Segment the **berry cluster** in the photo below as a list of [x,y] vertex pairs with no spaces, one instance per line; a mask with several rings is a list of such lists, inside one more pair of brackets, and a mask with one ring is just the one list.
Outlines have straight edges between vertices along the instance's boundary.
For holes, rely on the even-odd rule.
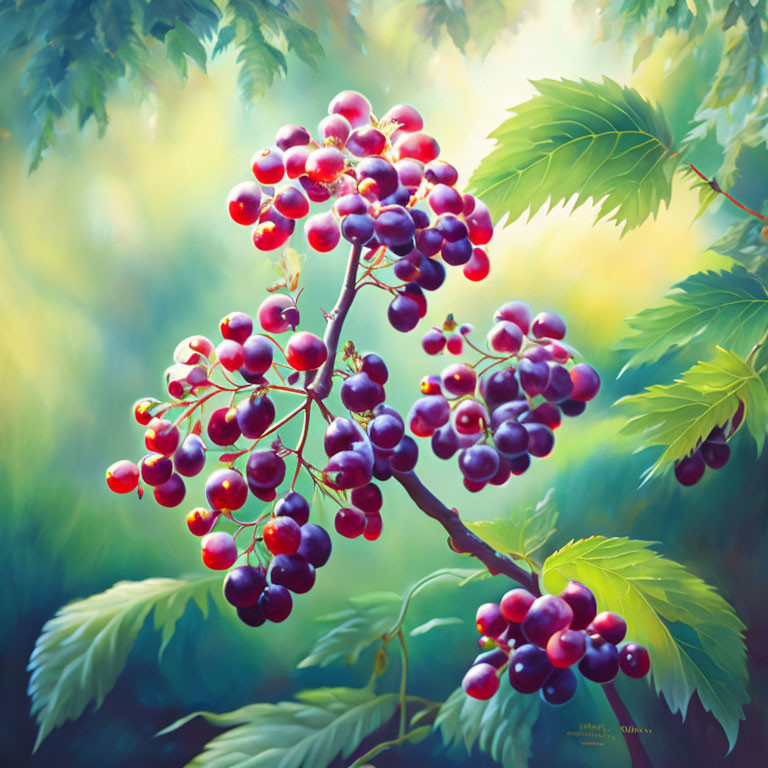
[[466,344],[480,355],[476,363],[451,363],[440,374],[427,376],[421,382],[422,397],[414,403],[408,415],[409,428],[417,437],[430,437],[433,453],[445,461],[459,452],[458,462],[467,490],[480,491],[487,484],[504,485],[512,474],[520,475],[528,469],[532,457],[541,458],[550,454],[554,445],[554,431],[561,423],[562,415],[577,416],[585,410],[586,405],[599,391],[600,379],[593,367],[583,363],[573,364],[573,353],[561,343],[566,331],[565,323],[558,314],[543,311],[534,317],[528,304],[514,300],[499,307],[494,316],[495,323],[486,338],[488,352],[471,342],[472,327],[468,325],[459,326],[449,317],[444,327],[428,330],[421,341],[427,354],[435,355],[445,351],[460,354]]
[[631,641],[616,648],[625,638],[627,626],[622,616],[606,611],[598,614],[595,597],[588,587],[571,580],[559,597],[547,594],[537,598],[527,590],[519,588],[508,591],[498,604],[490,602],[479,607],[476,617],[477,629],[482,636],[479,643],[484,652],[477,656],[462,682],[464,690],[472,698],[489,699],[498,691],[500,675],[507,669],[511,685],[517,692],[529,694],[539,691],[543,700],[551,705],[565,704],[576,694],[578,680],[572,668],[576,663],[583,677],[598,683],[609,683],[621,671],[630,678],[643,678],[651,668],[647,649]]
[[744,401],[739,401],[739,405],[736,411],[726,424],[714,427],[704,441],[688,456],[676,462],[674,468],[674,474],[679,483],[687,487],[697,484],[703,477],[707,467],[714,470],[724,467],[730,458],[731,450],[727,443],[742,423],[745,411]]
[[[359,281],[388,291],[393,297],[388,309],[389,323],[401,332],[411,331],[428,311],[424,292],[439,289],[446,276],[444,264],[463,267],[464,276],[475,282],[489,275],[490,263],[485,247],[494,235],[489,208],[475,196],[457,191],[458,171],[450,164],[438,158],[440,150],[434,138],[422,132],[423,118],[411,105],[396,105],[379,120],[372,114],[370,102],[360,93],[344,90],[331,101],[327,116],[320,122],[316,139],[301,125],[285,125],[277,131],[275,144],[256,153],[250,163],[257,182],[247,181],[233,188],[228,201],[231,218],[240,225],[253,225],[253,242],[260,251],[271,251],[285,245],[294,232],[297,220],[305,219],[304,232],[309,246],[317,252],[330,252],[343,240],[365,249],[366,272]],[[374,273],[391,266],[396,283],[389,285]],[[321,204],[333,199],[330,208],[310,215],[311,203]]]
[[[353,513],[363,515],[366,537],[375,539],[381,529],[381,493],[370,482],[374,451],[366,435],[349,419],[337,419],[303,389],[294,387],[302,372],[314,371],[326,361],[327,349],[321,338],[297,329],[301,316],[292,296],[276,292],[264,299],[256,314],[262,332],[255,331],[253,318],[244,312],[231,312],[219,322],[221,339],[217,345],[204,336],[193,336],[179,342],[165,376],[169,401],[145,398],[134,404],[134,417],[145,428],[144,441],[148,453],[137,462],[120,460],[106,470],[109,489],[122,494],[151,487],[157,503],[168,508],[180,505],[187,494],[184,480],[202,473],[209,450],[218,452],[223,466],[212,471],[205,484],[206,506],[192,508],[186,519],[190,532],[201,538],[202,562],[212,570],[229,570],[243,556],[247,562],[231,570],[224,583],[224,594],[244,622],[252,626],[285,619],[292,609],[291,593],[303,594],[314,585],[316,569],[328,562],[332,540],[321,526],[309,522],[310,504],[294,489],[301,469],[307,470],[314,484],[339,489],[353,488]],[[376,354],[352,359],[361,370],[344,381],[341,389],[343,402],[355,411],[382,405],[387,368]],[[302,455],[313,401],[329,423],[325,445],[331,460],[324,473]],[[305,418],[302,440],[295,450],[286,447],[274,433],[301,413]],[[355,474],[349,459],[357,457],[355,442],[345,443],[344,424],[367,446],[365,472]],[[304,403],[278,420],[272,391],[300,395]],[[253,520],[243,521],[234,517],[247,503],[249,494],[270,506]],[[384,431],[387,449],[391,448],[391,427],[378,416],[369,421],[373,432]],[[286,458],[296,458],[296,470],[287,492],[276,498],[287,474]],[[238,548],[237,539],[246,530],[252,531],[247,546]],[[349,536],[348,510],[336,527]],[[287,342],[281,344],[275,336],[290,332]],[[176,420],[170,420],[173,409],[182,409]],[[243,448],[238,444],[243,438],[250,442]],[[236,464],[245,462],[244,473]],[[215,407],[214,397],[224,401]]]

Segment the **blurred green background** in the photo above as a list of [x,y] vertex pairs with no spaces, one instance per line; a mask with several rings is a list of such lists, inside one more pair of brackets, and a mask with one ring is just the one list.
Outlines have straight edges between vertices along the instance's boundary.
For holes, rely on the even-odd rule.
[[[344,606],[348,596],[375,590],[400,590],[433,568],[467,563],[448,550],[442,530],[415,509],[398,487],[386,485],[383,536],[375,543],[334,539],[335,555],[288,622],[254,631],[241,626],[232,613],[187,611],[159,667],[156,634],[145,628],[125,672],[101,708],[54,732],[31,758],[35,732],[26,697],[26,663],[42,624],[65,602],[103,590],[118,580],[202,573],[198,544],[185,529],[185,512],[108,494],[104,468],[117,458],[141,456],[141,431],[132,420],[131,403],[140,396],[162,393],[162,373],[178,340],[193,333],[213,335],[220,317],[233,309],[254,312],[276,274],[268,258],[253,249],[247,230],[230,223],[224,203],[230,186],[249,177],[249,159],[285,121],[315,126],[335,92],[350,87],[367,93],[377,114],[402,101],[415,104],[464,182],[491,145],[484,137],[505,118],[505,110],[533,94],[532,79],[563,76],[596,79],[605,74],[661,101],[680,137],[707,83],[706,56],[669,71],[662,48],[634,73],[624,44],[597,42],[593,17],[574,15],[552,0],[501,33],[488,56],[464,58],[448,39],[433,48],[413,29],[403,3],[369,6],[365,55],[340,36],[329,41],[318,71],[290,59],[288,78],[272,87],[267,98],[246,108],[238,97],[234,54],[218,57],[206,76],[192,68],[184,88],[169,67],[160,67],[154,94],[140,100],[127,91],[112,98],[109,132],[101,140],[91,125],[81,133],[61,123],[59,145],[32,175],[27,172],[26,137],[12,130],[15,89],[1,89],[0,128],[0,388],[0,473],[6,589],[2,590],[0,763],[11,766],[175,766],[193,757],[216,731],[199,723],[157,740],[154,733],[195,708],[223,712],[253,701],[279,701],[310,685],[364,683],[371,659],[365,655],[357,669],[295,670],[319,631],[315,618]],[[768,625],[764,606],[768,459],[755,463],[754,448],[739,434],[729,466],[686,491],[667,478],[638,489],[640,472],[650,461],[616,435],[620,421],[609,407],[617,397],[671,378],[696,359],[697,349],[615,380],[623,361],[610,349],[624,333],[622,319],[659,300],[674,282],[697,270],[727,263],[706,248],[728,224],[730,211],[712,211],[692,226],[698,198],[680,184],[670,209],[624,237],[608,222],[593,226],[594,208],[558,209],[499,231],[492,248],[492,277],[472,285],[455,269],[431,301],[426,323],[439,323],[449,311],[485,332],[494,306],[514,298],[564,314],[571,341],[603,374],[604,390],[585,416],[559,429],[555,454],[503,488],[489,488],[479,497],[464,492],[454,464],[444,464],[424,451],[418,468],[423,480],[468,519],[486,519],[535,502],[552,486],[562,514],[555,544],[597,533],[660,541],[657,548],[721,590],[747,624],[752,699],[736,750],[726,759],[726,737],[694,699],[684,725],[645,683],[618,684],[637,722],[654,730],[646,745],[659,766],[755,765],[768,729],[766,693]],[[475,654],[474,609],[505,588],[498,578],[459,590],[437,587],[417,600],[413,622],[434,616],[461,615],[466,622],[412,640],[411,689],[434,700],[448,695]],[[343,337],[384,356],[391,369],[388,400],[405,411],[418,393],[418,380],[442,366],[421,352],[419,332],[399,335],[386,323],[386,296],[370,290],[348,318]],[[589,718],[587,709],[567,707],[545,712],[535,729],[532,766],[626,765],[623,743],[590,752],[564,734]],[[302,320],[307,329],[322,332],[322,315],[335,301],[346,254],[341,250],[307,256]],[[376,766],[493,765],[487,756],[446,750],[436,737],[375,759]],[[735,194],[756,207],[765,199],[766,153],[755,151]],[[718,148],[700,149],[701,167],[718,167]],[[190,486],[188,500],[202,497],[199,483]]]

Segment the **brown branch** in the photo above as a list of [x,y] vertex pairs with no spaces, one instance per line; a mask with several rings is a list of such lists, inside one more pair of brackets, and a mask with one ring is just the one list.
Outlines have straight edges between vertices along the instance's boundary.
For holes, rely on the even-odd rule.
[[641,741],[639,731],[632,717],[612,682],[604,684],[602,687],[608,701],[618,721],[630,755],[632,768],[652,768],[652,763]]
[[352,246],[349,257],[344,281],[335,307],[328,315],[328,322],[323,339],[327,349],[327,358],[313,382],[306,389],[318,399],[324,399],[330,394],[332,383],[332,378],[340,335],[344,321],[355,296],[355,287],[362,246]]
[[498,552],[478,537],[463,524],[457,511],[448,507],[442,502],[425,486],[414,472],[394,472],[393,476],[403,487],[417,506],[426,514],[439,522],[450,536],[450,542],[455,551],[470,554],[479,559],[488,569],[491,574],[504,574],[516,581],[536,595],[541,595],[536,575],[528,572],[518,566],[508,557]]
[[708,177],[691,163],[687,165],[699,178],[706,182],[715,193],[721,194],[740,209],[764,222],[768,222],[768,217],[753,210],[742,204],[728,193],[722,189],[716,179]]

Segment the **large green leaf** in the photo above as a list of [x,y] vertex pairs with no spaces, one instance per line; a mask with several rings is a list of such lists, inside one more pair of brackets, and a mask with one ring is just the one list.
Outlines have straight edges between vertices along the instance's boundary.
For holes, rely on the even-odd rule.
[[546,80],[534,82],[540,94],[513,109],[515,114],[491,134],[497,145],[481,163],[470,180],[471,191],[486,201],[496,219],[507,213],[511,223],[527,210],[533,215],[549,201],[549,208],[576,195],[576,208],[591,198],[599,208],[598,219],[609,215],[627,231],[643,223],[649,215],[656,215],[662,201],[668,204],[671,193],[671,180],[679,159],[673,155],[671,131],[660,109],[649,104],[635,91],[605,78],[602,83]]
[[746,355],[768,329],[768,293],[765,286],[759,279],[742,267],[738,266],[729,271],[711,271],[696,273],[674,286],[678,291],[670,295],[668,303],[659,307],[646,309],[626,321],[634,333],[620,343],[619,349],[634,351],[626,367],[636,366],[657,360],[667,352],[686,344],[693,339],[711,346],[719,345],[740,355]]
[[441,707],[434,724],[435,729],[439,729],[445,744],[450,745],[463,743],[469,754],[475,745],[480,749],[487,752],[505,768],[527,768],[532,740],[531,732],[540,711],[540,700],[538,696],[521,694],[513,690],[506,674],[501,677],[499,689],[490,700],[479,700],[471,698],[459,686],[450,696]]
[[179,720],[160,732],[165,734],[178,728],[200,715],[213,725],[232,728],[208,742],[204,751],[187,765],[199,768],[325,768],[339,755],[346,759],[366,737],[389,720],[398,706],[397,694],[377,695],[367,688],[357,689],[339,687],[308,690],[297,694],[295,702],[282,702],[277,704],[257,703],[223,714],[197,712]]
[[465,521],[465,525],[480,538],[498,551],[510,555],[514,558],[531,563],[531,557],[551,536],[555,531],[558,514],[557,506],[554,497],[554,490],[550,489],[545,496],[536,506],[534,510],[516,505],[513,509],[508,518],[497,518],[492,521]]
[[745,422],[755,440],[759,454],[763,444],[768,418],[768,393],[762,381],[752,366],[734,354],[718,348],[712,362],[700,362],[686,372],[671,385],[654,385],[639,394],[623,398],[617,402],[631,417],[621,430],[625,434],[642,436],[640,447],[664,446],[664,451],[655,463],[646,473],[645,480],[668,469],[676,461],[690,454],[715,426],[724,425],[731,420],[741,401],[745,403]]
[[648,542],[598,536],[568,544],[546,560],[540,575],[547,592],[558,594],[572,578],[586,584],[594,592],[601,610],[612,610],[622,615],[628,623],[627,637],[648,647],[651,659],[651,675],[656,691],[663,694],[671,710],[685,716],[692,692],[696,691],[704,708],[715,716],[722,726],[732,748],[736,740],[744,705],[750,700],[747,691],[746,649],[743,637],[744,626],[728,603],[710,586],[677,563],[659,556]]
[[355,663],[363,651],[382,637],[390,628],[396,619],[401,607],[402,599],[397,593],[382,592],[365,595],[351,599],[352,607],[321,618],[320,620],[329,627],[328,631],[318,637],[310,653],[298,664],[299,668],[314,666],[325,666],[342,659],[351,664]]
[[99,707],[122,671],[135,640],[149,613],[154,609],[154,629],[162,629],[161,653],[173,635],[175,626],[191,598],[206,616],[209,590],[221,581],[219,576],[195,580],[155,578],[137,582],[120,582],[104,592],[64,606],[46,623],[33,651],[28,667],[31,673],[29,693],[32,699],[32,712],[40,726],[35,749],[51,731],[65,722],[79,717],[91,700]]

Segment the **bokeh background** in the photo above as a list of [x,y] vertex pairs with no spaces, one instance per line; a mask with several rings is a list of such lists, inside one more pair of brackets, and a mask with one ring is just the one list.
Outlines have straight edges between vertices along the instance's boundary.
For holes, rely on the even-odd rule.
[[[259,103],[244,106],[238,95],[234,54],[218,57],[206,76],[192,67],[185,86],[167,66],[159,66],[153,95],[141,98],[127,91],[114,95],[106,137],[60,124],[59,147],[30,175],[25,137],[0,126],[0,489],[5,587],[0,593],[1,764],[11,766],[176,766],[193,757],[216,731],[200,722],[160,739],[154,733],[196,708],[223,712],[254,701],[278,701],[307,686],[363,683],[369,674],[370,654],[355,669],[295,670],[320,628],[315,618],[343,607],[348,597],[376,590],[401,590],[431,569],[466,563],[448,550],[442,530],[415,509],[398,487],[387,486],[382,539],[374,543],[334,539],[335,555],[288,622],[254,631],[238,624],[233,612],[187,610],[159,666],[157,634],[143,629],[127,668],[102,707],[55,731],[32,757],[35,730],[26,696],[26,663],[42,624],[65,602],[105,589],[118,580],[202,573],[198,542],[187,533],[183,512],[108,494],[103,469],[116,458],[141,456],[141,431],[131,418],[133,400],[162,392],[162,373],[178,340],[192,333],[213,334],[220,317],[233,309],[255,312],[275,274],[273,265],[227,217],[225,199],[230,186],[249,177],[249,159],[285,121],[315,126],[335,92],[349,87],[366,92],[378,114],[400,101],[415,104],[464,182],[491,145],[485,138],[511,107],[533,94],[532,80],[543,77],[612,77],[660,100],[680,137],[716,65],[718,53],[668,69],[663,46],[635,72],[625,45],[598,41],[595,17],[573,13],[552,0],[501,33],[488,55],[463,57],[449,39],[433,47],[414,29],[404,4],[370,3],[364,25],[370,35],[364,55],[343,37],[325,38],[326,54],[317,71],[290,59],[289,74]],[[685,491],[667,477],[638,489],[640,473],[651,459],[620,438],[613,401],[654,381],[669,380],[697,359],[695,345],[674,358],[615,380],[623,359],[611,349],[625,332],[622,319],[659,300],[673,283],[696,270],[727,264],[706,248],[728,224],[731,211],[712,209],[696,223],[697,195],[678,184],[671,208],[623,238],[609,222],[594,225],[594,209],[557,210],[508,225],[493,241],[491,279],[470,285],[456,269],[433,297],[426,323],[439,323],[448,312],[486,329],[494,306],[516,297],[565,315],[570,341],[603,373],[604,389],[586,415],[558,430],[555,454],[506,486],[472,496],[463,490],[457,469],[425,453],[419,469],[424,481],[469,519],[487,519],[519,505],[533,505],[552,486],[561,511],[555,545],[597,533],[659,541],[658,549],[720,589],[748,626],[751,703],[735,750],[729,757],[723,732],[694,699],[684,725],[644,683],[618,684],[638,722],[654,730],[646,745],[659,766],[757,765],[766,743],[766,535],[768,459],[755,463],[754,446],[739,434],[729,467]],[[414,622],[445,614],[465,617],[463,622],[412,640],[412,690],[435,700],[449,695],[477,650],[472,619],[476,605],[504,588],[492,580],[458,590],[436,587],[415,604]],[[405,410],[417,395],[419,378],[441,366],[421,352],[418,332],[401,336],[386,323],[386,296],[371,289],[348,318],[343,337],[383,355],[390,365],[389,401]],[[581,721],[613,721],[585,707],[546,711],[535,728],[532,766],[625,765],[628,759],[622,742],[591,752],[564,735]],[[309,254],[304,269],[303,320],[311,330],[323,330],[320,311],[334,303],[346,256],[341,248],[332,254]],[[486,756],[445,749],[436,737],[380,756],[376,766],[493,765]],[[754,152],[735,194],[756,208],[766,196],[766,154]],[[11,115],[17,93],[2,87],[0,117]],[[716,146],[700,149],[701,167],[720,165]],[[200,484],[191,484],[188,499],[200,494]]]

